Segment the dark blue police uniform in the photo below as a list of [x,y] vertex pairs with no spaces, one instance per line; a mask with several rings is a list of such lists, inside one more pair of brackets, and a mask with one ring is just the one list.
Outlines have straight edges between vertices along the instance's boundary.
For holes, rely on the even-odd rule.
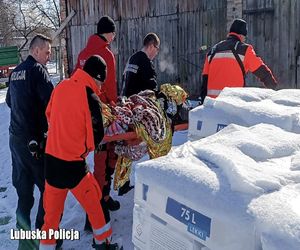
[[53,88],[49,75],[45,66],[37,62],[32,56],[28,56],[26,60],[16,67],[11,74],[9,80],[9,86],[6,98],[6,102],[11,110],[9,133],[9,142],[12,158],[12,179],[13,185],[16,189],[18,196],[18,201],[16,213],[17,224],[17,228],[27,230],[31,230],[30,213],[34,203],[34,198],[33,194],[34,188],[34,183],[39,188],[40,194],[39,206],[35,224],[36,228],[41,228],[43,224],[44,211],[43,206],[44,176],[44,170],[43,157],[37,158],[32,156],[28,148],[29,141],[36,140],[39,144],[44,143],[44,135],[47,131],[47,121],[45,115],[45,111],[52,92]]

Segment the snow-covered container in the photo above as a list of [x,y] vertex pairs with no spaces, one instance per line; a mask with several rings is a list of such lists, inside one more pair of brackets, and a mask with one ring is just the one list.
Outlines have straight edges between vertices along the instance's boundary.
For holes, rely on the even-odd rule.
[[229,125],[218,133],[197,141],[189,141],[173,150],[166,156],[153,160],[140,163],[136,166],[132,238],[135,248],[139,250],[208,250],[256,250],[260,249],[267,250],[281,249],[299,250],[300,240],[300,135],[285,131],[275,126],[267,124],[259,124],[248,128],[236,125]]
[[264,123],[273,124],[285,130],[293,132],[300,133],[300,90],[291,89],[287,89],[276,91],[270,89],[254,88],[225,88],[216,99],[214,99],[207,97],[203,105],[195,108],[189,112],[189,125],[188,136],[190,140],[196,140],[213,134],[219,131],[223,128],[232,123],[248,127],[260,123]]

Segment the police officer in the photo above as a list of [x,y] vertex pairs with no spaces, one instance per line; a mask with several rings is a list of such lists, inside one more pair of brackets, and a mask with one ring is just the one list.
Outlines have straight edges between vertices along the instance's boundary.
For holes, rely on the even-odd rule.
[[[12,183],[16,190],[18,198],[16,213],[16,225],[17,229],[30,230],[31,228],[30,213],[34,203],[34,198],[33,193],[35,184],[39,188],[40,196],[38,211],[36,216],[35,227],[39,229],[42,227],[44,214],[43,204],[44,180],[43,151],[45,143],[45,134],[47,131],[47,122],[45,112],[53,87],[49,75],[45,66],[50,57],[51,51],[51,39],[43,35],[38,34],[32,39],[29,49],[29,55],[26,60],[16,67],[11,74],[9,80],[9,86],[6,98],[6,102],[11,110],[9,133],[9,144],[11,152],[12,162]],[[20,240],[18,249],[35,249],[34,243],[29,240]]]

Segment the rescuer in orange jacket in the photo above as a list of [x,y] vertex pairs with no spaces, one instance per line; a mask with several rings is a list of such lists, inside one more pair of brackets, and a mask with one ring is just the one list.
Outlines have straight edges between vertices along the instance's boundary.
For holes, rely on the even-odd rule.
[[116,70],[116,65],[115,58],[113,53],[109,47],[110,43],[113,41],[116,34],[116,29],[114,21],[108,16],[102,16],[97,25],[97,33],[90,36],[87,43],[86,47],[79,53],[76,66],[74,71],[79,68],[82,69],[86,60],[93,55],[98,55],[102,57],[106,63],[107,67],[107,76],[101,88],[101,95],[100,97],[102,102],[110,104],[111,102],[115,103],[117,99],[117,93]]
[[[78,57],[76,68],[82,68],[86,59],[93,54],[100,55],[105,61],[107,65],[107,77],[102,87],[100,97],[101,101],[107,104],[115,104],[117,97],[116,68],[115,57],[109,47],[110,43],[114,40],[116,29],[115,23],[111,17],[107,16],[102,16],[97,25],[97,33],[90,37],[86,46],[80,53]],[[101,189],[103,196],[101,203],[105,216],[106,222],[110,222],[110,215],[109,210],[114,211],[120,209],[120,203],[112,198],[110,195],[111,180],[117,160],[117,156],[114,152],[114,142],[111,143],[103,144],[100,149],[95,151],[94,158],[94,175]],[[87,217],[84,229],[90,231],[91,229],[90,224]]]
[[207,53],[202,74],[202,79],[201,100],[203,104],[205,96],[217,97],[224,87],[244,87],[245,83],[245,76],[247,72],[251,72],[262,81],[265,87],[274,89],[277,87],[277,83],[271,71],[264,63],[261,58],[257,56],[252,46],[248,44],[244,43],[247,32],[247,23],[241,19],[235,19],[232,24],[227,39],[220,42],[213,46],[211,50]]
[[[98,250],[111,249],[119,249],[118,245],[110,243],[110,239],[112,232],[110,223],[106,223],[102,209],[99,202],[101,198],[102,194],[98,184],[92,173],[90,173],[86,164],[86,157],[89,152],[93,151],[102,140],[104,133],[100,101],[98,97],[101,85],[104,81],[106,76],[106,65],[103,59],[97,55],[89,57],[85,63],[83,70],[79,69],[73,74],[71,78],[63,81],[54,89],[49,103],[47,107],[46,114],[49,126],[45,155],[45,176],[46,182],[44,196],[44,206],[45,212],[44,223],[42,230],[49,232],[50,229],[54,230],[58,230],[61,216],[64,208],[64,204],[68,191],[72,193],[88,214],[92,227],[94,239],[93,247]],[[40,249],[55,249],[55,239],[49,237],[40,241]]]

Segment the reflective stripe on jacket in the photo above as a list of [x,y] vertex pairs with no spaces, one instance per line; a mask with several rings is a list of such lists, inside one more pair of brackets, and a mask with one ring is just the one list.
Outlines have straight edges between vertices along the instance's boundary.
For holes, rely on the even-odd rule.
[[150,90],[157,91],[157,77],[153,63],[148,57],[145,52],[139,51],[131,56],[125,67],[122,80],[122,90],[121,95],[129,97],[134,94],[138,94],[141,91],[149,89]]
[[207,95],[214,98],[218,96],[222,90],[218,89],[208,89],[207,91]]
[[[264,83],[265,87],[276,89],[277,83],[271,71],[263,62],[261,58],[257,56],[252,46],[248,44],[241,42],[239,36],[234,33],[230,33],[226,40],[220,42],[213,47],[207,54],[202,74],[203,75],[202,90],[201,96],[203,101],[204,97],[208,95],[212,97],[216,97],[224,87],[243,87],[245,83],[243,71],[246,73],[250,71]],[[241,63],[240,65],[236,56],[238,56]]]

